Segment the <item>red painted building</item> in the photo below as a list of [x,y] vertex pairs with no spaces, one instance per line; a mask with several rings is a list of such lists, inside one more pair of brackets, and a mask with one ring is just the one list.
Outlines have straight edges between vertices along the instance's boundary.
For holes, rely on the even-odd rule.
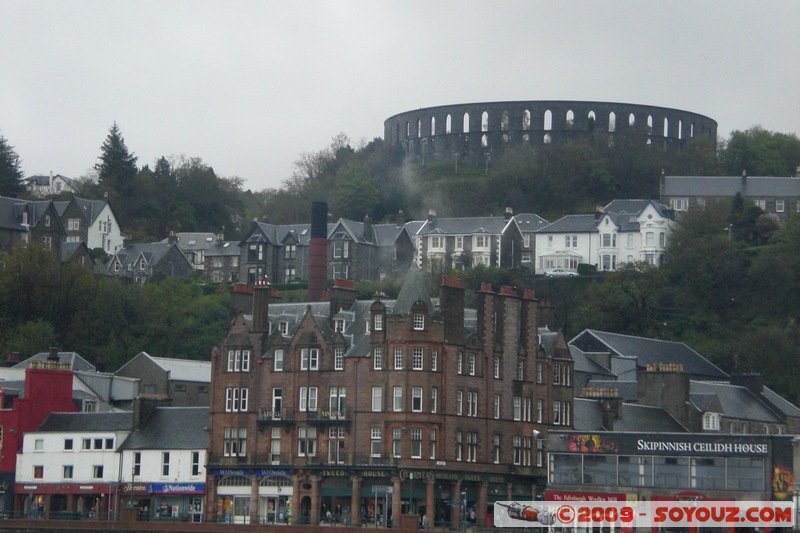
[[16,454],[21,448],[24,433],[36,429],[50,412],[73,412],[78,411],[72,399],[73,383],[73,373],[68,363],[59,362],[57,351],[54,359],[50,358],[45,361],[32,361],[25,373],[24,384],[21,388],[19,382],[9,381],[0,386],[0,503],[2,512],[13,512]]

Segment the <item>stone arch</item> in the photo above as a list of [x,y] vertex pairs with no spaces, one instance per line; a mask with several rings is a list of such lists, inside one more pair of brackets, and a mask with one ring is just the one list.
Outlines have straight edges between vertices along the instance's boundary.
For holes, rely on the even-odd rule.
[[408,121],[406,121],[406,127],[405,138],[409,138],[410,136],[410,122]]
[[484,148],[488,147],[488,136],[485,134],[484,133],[481,137],[481,147]]
[[652,115],[648,115],[647,120],[647,134],[651,134],[653,130],[653,119]]
[[608,125],[608,131],[612,133],[616,131],[616,116],[615,112],[611,111],[609,114],[608,119],[609,120]]
[[694,138],[695,132],[695,124],[696,123],[692,122],[690,124],[690,135],[689,133],[690,138]]
[[635,127],[635,123],[636,121],[634,113],[630,113],[628,119],[628,123],[629,127]]
[[500,129],[503,131],[509,131],[510,124],[509,121],[509,112],[505,109],[501,114]]
[[417,138],[421,138],[422,136],[422,120],[421,118],[417,120]]
[[683,123],[682,119],[678,119],[677,132],[677,138],[680,140],[684,139],[683,138]]
[[665,137],[669,137],[669,121],[668,117],[664,117],[663,128],[663,136]]
[[436,120],[435,116],[431,116],[430,121],[430,135],[432,136],[436,135],[435,130],[436,132]]
[[446,118],[445,129],[445,133],[449,135],[452,131],[452,118],[451,114],[447,114]]
[[591,109],[588,113],[587,118],[588,122],[587,129],[588,132],[593,132],[595,128],[596,122],[596,115],[594,111],[592,110]]
[[465,111],[463,118],[463,133],[469,133],[470,131],[469,118],[469,113]]
[[574,113],[571,109],[567,111],[565,116],[567,129],[568,128],[573,128],[575,123],[575,115]]
[[485,132],[489,131],[489,114],[487,111],[483,111],[482,115],[481,116],[481,132]]
[[552,142],[552,137],[551,133],[546,133],[543,137],[543,143],[546,144],[551,144]]
[[543,128],[546,132],[552,130],[552,111],[548,109],[544,112]]
[[531,114],[530,110],[526,109],[523,111],[522,120],[522,129],[525,131],[530,130],[531,124]]

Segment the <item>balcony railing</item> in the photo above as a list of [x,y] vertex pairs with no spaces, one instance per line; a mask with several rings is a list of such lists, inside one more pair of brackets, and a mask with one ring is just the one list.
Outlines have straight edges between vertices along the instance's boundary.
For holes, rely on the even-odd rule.
[[278,411],[260,410],[258,416],[258,422],[259,426],[285,424],[308,423],[314,425],[338,425],[352,423],[352,414],[345,408],[338,410],[296,411],[289,409],[282,409]]
[[369,454],[342,453],[337,456],[329,457],[328,450],[318,449],[314,455],[299,456],[293,451],[286,451],[276,454],[267,452],[243,457],[225,457],[217,453],[209,454],[209,464],[234,467],[242,465],[255,465],[284,466],[288,467],[295,466],[299,467],[306,466],[325,466],[329,467],[340,466],[394,466],[398,465],[398,459],[388,455],[373,456]]

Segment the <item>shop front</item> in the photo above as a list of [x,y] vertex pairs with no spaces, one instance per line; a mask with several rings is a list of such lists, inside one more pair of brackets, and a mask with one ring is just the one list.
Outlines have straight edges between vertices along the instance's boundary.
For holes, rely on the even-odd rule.
[[291,516],[292,482],[288,470],[277,470],[269,473],[273,475],[263,477],[259,483],[259,496],[258,519],[259,523],[265,524],[280,523],[288,523]]
[[151,520],[168,520],[198,522],[202,521],[205,483],[156,483],[152,485],[151,512]]
[[96,519],[105,520],[113,519],[116,515],[117,487],[111,484],[34,484],[24,483],[16,486],[17,493],[15,497],[15,510],[17,514],[32,518]]

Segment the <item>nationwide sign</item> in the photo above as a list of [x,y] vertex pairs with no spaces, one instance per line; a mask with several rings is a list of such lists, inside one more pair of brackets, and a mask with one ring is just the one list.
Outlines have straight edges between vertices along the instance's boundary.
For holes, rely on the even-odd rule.
[[157,483],[153,485],[153,494],[204,494],[204,483]]

